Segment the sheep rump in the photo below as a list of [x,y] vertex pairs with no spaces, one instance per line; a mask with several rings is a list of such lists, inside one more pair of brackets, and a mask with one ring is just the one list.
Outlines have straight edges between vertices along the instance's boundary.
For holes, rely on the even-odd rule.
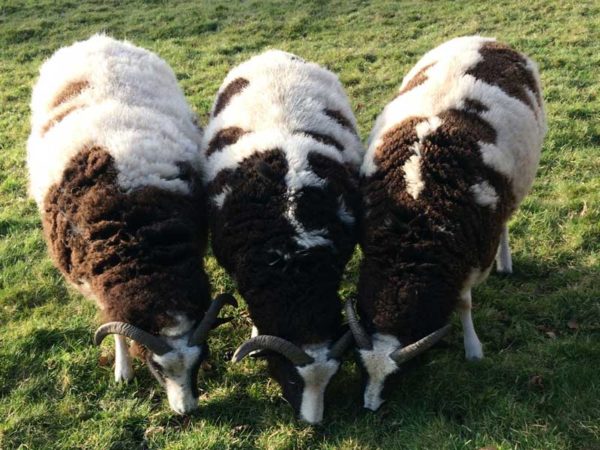
[[30,175],[30,192],[41,212],[44,232],[53,260],[68,280],[84,294],[94,298],[102,310],[106,320],[127,322],[153,333],[173,323],[172,313],[184,313],[190,317],[200,319],[209,305],[209,287],[202,260],[206,245],[207,224],[203,206],[204,196],[200,178],[198,150],[201,134],[172,71],[165,62],[151,52],[101,35],[59,50],[42,66],[32,99],[32,130],[28,143],[27,163]]

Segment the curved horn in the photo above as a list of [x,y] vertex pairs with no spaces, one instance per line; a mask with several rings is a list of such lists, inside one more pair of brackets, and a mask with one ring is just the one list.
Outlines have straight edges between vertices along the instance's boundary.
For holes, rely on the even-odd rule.
[[235,352],[232,359],[233,362],[239,362],[250,353],[256,350],[270,350],[278,353],[286,357],[296,366],[303,366],[314,362],[314,358],[309,355],[302,349],[290,342],[279,337],[268,335],[259,335],[244,342]]
[[360,323],[357,317],[351,300],[347,300],[345,306],[346,314],[348,321],[349,326],[351,330],[357,345],[359,349],[368,350],[373,350],[373,345],[370,336],[366,332]]
[[451,325],[447,325],[414,343],[405,347],[392,352],[389,356],[399,365],[408,360],[413,358],[427,350],[444,337],[451,329]]
[[214,325],[217,321],[218,315],[221,309],[227,304],[237,308],[237,302],[231,294],[223,293],[217,296],[212,302],[205,315],[190,337],[188,342],[190,346],[197,345],[206,341],[209,333],[214,327]]
[[353,335],[351,330],[349,330],[337,340],[331,348],[328,353],[328,359],[335,359],[340,360],[345,352],[351,344],[354,339]]
[[97,329],[94,336],[94,344],[99,346],[106,336],[110,334],[118,334],[129,338],[146,347],[155,354],[160,356],[172,350],[172,347],[160,337],[151,334],[139,328],[124,322],[108,322]]

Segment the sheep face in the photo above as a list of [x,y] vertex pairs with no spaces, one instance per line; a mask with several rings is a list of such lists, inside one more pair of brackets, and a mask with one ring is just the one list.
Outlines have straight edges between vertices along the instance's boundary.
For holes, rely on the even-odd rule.
[[197,346],[188,346],[189,336],[185,335],[179,338],[164,338],[174,349],[162,355],[148,353],[146,361],[151,372],[156,379],[166,390],[170,406],[177,414],[188,414],[197,408],[198,389],[197,384],[198,373],[202,362],[209,355],[208,347],[204,344]]
[[395,336],[376,333],[371,336],[372,349],[357,349],[364,373],[364,407],[375,412],[384,402],[396,375],[399,374],[400,367],[391,357],[393,352],[401,348],[401,344]]
[[268,363],[269,373],[281,387],[284,398],[292,407],[298,417],[311,424],[317,424],[321,422],[323,417],[325,391],[329,382],[338,370],[341,362],[336,359],[328,357],[329,349],[328,345],[316,345],[309,348],[305,348],[305,352],[315,360],[311,363],[300,366],[295,365],[288,359],[280,354],[272,353],[265,355]]

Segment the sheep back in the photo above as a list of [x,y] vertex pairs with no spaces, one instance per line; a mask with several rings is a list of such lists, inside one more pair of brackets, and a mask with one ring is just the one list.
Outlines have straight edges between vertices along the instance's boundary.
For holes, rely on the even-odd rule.
[[306,62],[294,55],[278,51],[270,51],[253,58],[229,72],[219,91],[203,141],[203,165],[209,198],[211,241],[215,257],[235,279],[240,292],[247,301],[252,319],[262,334],[273,334],[298,343],[322,342],[338,331],[341,320],[341,305],[337,295],[342,273],[356,243],[359,202],[358,187],[358,169],[363,152],[347,97],[335,75],[315,64]]
[[475,36],[454,39],[427,53],[406,76],[395,99],[387,105],[374,126],[361,170],[361,188],[365,205],[360,241],[365,256],[361,266],[359,286],[359,307],[367,322],[377,331],[405,335],[408,341],[417,339],[445,324],[458,303],[462,292],[488,272],[494,258],[503,226],[531,187],[537,167],[546,126],[538,72],[531,60],[495,40]]
[[194,317],[201,317],[209,302],[208,281],[203,269],[202,256],[206,246],[207,223],[204,208],[204,192],[200,178],[198,150],[201,134],[172,71],[164,61],[149,51],[97,34],[89,39],[59,50],[42,67],[32,95],[32,130],[28,143],[27,163],[30,176],[30,192],[41,212],[44,232],[53,260],[66,278],[85,294],[96,299],[107,319],[124,321],[154,332],[171,323],[169,312],[182,312]]

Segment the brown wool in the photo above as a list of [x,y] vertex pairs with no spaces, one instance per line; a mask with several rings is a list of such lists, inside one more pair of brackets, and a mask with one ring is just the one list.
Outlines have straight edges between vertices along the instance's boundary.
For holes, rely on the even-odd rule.
[[334,120],[340,125],[355,134],[357,134],[355,129],[350,120],[343,115],[340,111],[328,109],[325,109],[324,112],[325,114]]
[[[127,322],[153,333],[173,322],[167,311],[179,311],[195,319],[201,319],[210,302],[208,281],[203,269],[202,256],[206,246],[206,223],[199,211],[203,211],[203,197],[196,180],[191,184],[195,187],[193,195],[177,194],[150,186],[124,193],[117,183],[117,173],[112,156],[102,148],[93,147],[79,152],[66,167],[61,181],[50,189],[44,201],[43,228],[52,256],[59,268],[71,282],[77,286],[84,282],[89,284],[103,311],[106,320],[115,320]],[[197,177],[187,164],[181,164],[182,177]]]
[[341,152],[344,150],[342,144],[332,137],[328,135],[323,134],[308,130],[298,130],[294,133],[301,133],[309,136],[313,139],[317,141],[326,145],[329,145],[334,147]]
[[517,99],[524,103],[535,112],[535,106],[531,103],[531,99],[527,94],[527,90],[534,94],[539,107],[541,103],[540,93],[537,88],[534,76],[530,70],[526,67],[526,61],[522,55],[504,44],[496,42],[488,42],[483,45],[478,52],[482,55],[482,60],[466,73],[491,85],[497,86],[501,89],[508,95]]
[[[410,117],[385,134],[375,156],[378,169],[373,175],[360,181],[365,205],[365,213],[362,221],[360,242],[364,252],[359,281],[359,309],[371,332],[391,333],[401,338],[403,343],[413,342],[446,324],[450,315],[459,304],[460,291],[472,268],[490,266],[498,245],[502,225],[511,213],[515,203],[508,179],[483,163],[478,142],[495,143],[496,132],[476,111],[480,106],[472,102],[465,102],[465,110],[450,109],[440,114],[441,124],[436,130],[424,137],[421,143],[420,172],[425,187],[416,200],[406,192],[404,165],[414,153],[412,147],[418,140],[415,127],[424,119]],[[470,186],[485,181],[491,185],[499,197],[496,209],[478,205],[470,190]]]
[[399,90],[397,96],[401,95],[411,90],[424,83],[428,79],[425,72],[436,63],[432,63],[425,66],[418,71],[408,82],[403,88]]
[[229,127],[220,130],[211,140],[206,151],[206,155],[207,157],[216,152],[221,150],[225,147],[233,144],[237,142],[243,135],[248,132],[238,127]]
[[216,117],[229,103],[233,97],[241,92],[249,83],[248,79],[242,78],[236,78],[220,93],[216,102],[213,114],[213,117]]
[[51,108],[55,108],[79,95],[79,94],[90,86],[89,81],[85,80],[70,83],[57,95],[51,105]]
[[309,154],[309,163],[317,175],[328,180],[326,189],[305,187],[294,196],[296,217],[307,229],[326,228],[334,246],[313,247],[305,251],[294,239],[297,233],[286,217],[289,204],[285,179],[288,169],[287,161],[282,149],[258,152],[243,160],[236,169],[222,170],[209,185],[209,195],[215,195],[228,186],[231,190],[221,208],[213,207],[210,214],[213,249],[217,259],[235,279],[240,293],[247,302],[252,320],[262,333],[276,335],[299,344],[322,342],[338,334],[341,324],[341,305],[337,293],[344,266],[350,257],[356,240],[354,227],[345,226],[336,215],[339,195],[343,197],[349,211],[357,215],[358,192],[356,182],[352,185],[347,179],[347,169],[337,162],[316,153]]
[[61,109],[52,116],[44,125],[40,131],[40,135],[43,137],[51,128],[55,126],[59,123],[67,116],[73,112],[82,108],[84,105],[68,105]]

